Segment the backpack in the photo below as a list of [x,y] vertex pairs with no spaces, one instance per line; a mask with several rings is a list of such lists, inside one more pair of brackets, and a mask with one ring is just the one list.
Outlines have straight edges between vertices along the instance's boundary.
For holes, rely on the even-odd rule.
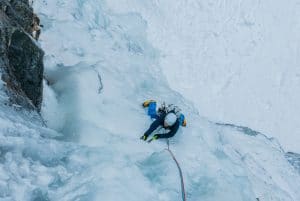
[[166,104],[164,101],[163,103],[159,109],[158,108],[158,113],[162,114],[163,113],[167,114],[172,112],[173,113],[177,116],[177,119],[179,119],[179,124],[184,127],[186,127],[186,121],[185,116],[181,113],[181,109],[177,106],[173,104],[166,105]]

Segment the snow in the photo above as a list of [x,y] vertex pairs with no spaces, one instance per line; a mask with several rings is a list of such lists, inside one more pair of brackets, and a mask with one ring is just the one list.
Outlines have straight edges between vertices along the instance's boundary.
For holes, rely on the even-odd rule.
[[201,115],[218,122],[228,122],[253,128],[278,139],[286,151],[300,152],[300,129],[299,118],[300,104],[299,100],[300,82],[300,38],[299,34],[300,26],[300,5],[298,0],[284,1],[269,1],[252,0],[236,1],[203,1],[195,0],[175,2],[171,0],[159,1],[111,0],[107,3],[115,12],[139,12],[148,21],[148,37],[152,44],[160,50],[162,56],[160,63],[171,87],[182,94],[194,103]]
[[[40,43],[45,51],[45,76],[50,85],[45,85],[42,113],[48,127],[47,129],[38,114],[21,110],[4,104],[0,104],[0,198],[4,200],[84,200],[177,201],[181,200],[180,178],[175,164],[166,150],[166,140],[158,140],[148,144],[138,139],[152,122],[140,104],[146,99],[152,98],[160,102],[164,101],[178,105],[183,111],[187,119],[188,126],[179,130],[175,137],[170,140],[170,146],[182,168],[188,200],[196,200],[210,201],[217,200],[232,201],[276,200],[294,201],[300,199],[300,175],[285,157],[285,153],[277,140],[246,128],[243,129],[232,124],[217,124],[202,115],[202,111],[198,112],[197,103],[192,99],[188,100],[179,93],[180,88],[171,88],[166,78],[159,60],[165,55],[153,46],[153,42],[149,33],[152,21],[142,15],[143,10],[129,11],[117,11],[118,6],[130,5],[133,1],[112,6],[113,1],[84,0],[45,0],[35,2],[35,9],[41,17],[42,22],[46,22]],[[160,1],[148,1],[143,6],[152,10],[151,5]],[[2,88],[0,99],[1,103],[8,102]],[[168,3],[159,7],[166,10]]]

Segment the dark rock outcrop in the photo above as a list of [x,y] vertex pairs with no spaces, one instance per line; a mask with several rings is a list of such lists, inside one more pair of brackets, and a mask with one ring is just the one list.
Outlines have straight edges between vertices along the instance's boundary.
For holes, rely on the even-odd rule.
[[6,83],[8,95],[10,95],[11,101],[27,108],[34,109],[40,111],[42,99],[43,81],[43,73],[44,69],[43,64],[44,51],[38,46],[36,42],[32,37],[32,26],[34,18],[33,10],[27,0],[1,0],[0,3],[0,69],[2,76],[2,80]]

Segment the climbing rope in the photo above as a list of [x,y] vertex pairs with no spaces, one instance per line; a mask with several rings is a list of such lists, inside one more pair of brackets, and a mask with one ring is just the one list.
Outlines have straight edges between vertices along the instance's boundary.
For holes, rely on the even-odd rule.
[[182,171],[180,166],[172,151],[170,150],[169,145],[169,140],[167,140],[167,142],[168,148],[164,150],[167,150],[168,151],[175,162],[179,171],[180,176],[181,180],[181,184],[182,198],[183,201],[186,201],[186,195],[184,183]]

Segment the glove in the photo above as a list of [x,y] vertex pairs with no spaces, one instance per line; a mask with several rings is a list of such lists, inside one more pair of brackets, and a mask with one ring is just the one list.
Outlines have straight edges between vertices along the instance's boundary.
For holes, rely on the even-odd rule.
[[155,134],[149,141],[148,139],[148,143],[153,142],[151,141],[155,140],[159,138],[157,134]]
[[144,135],[140,137],[140,139],[146,141],[148,137],[148,136],[144,134]]

